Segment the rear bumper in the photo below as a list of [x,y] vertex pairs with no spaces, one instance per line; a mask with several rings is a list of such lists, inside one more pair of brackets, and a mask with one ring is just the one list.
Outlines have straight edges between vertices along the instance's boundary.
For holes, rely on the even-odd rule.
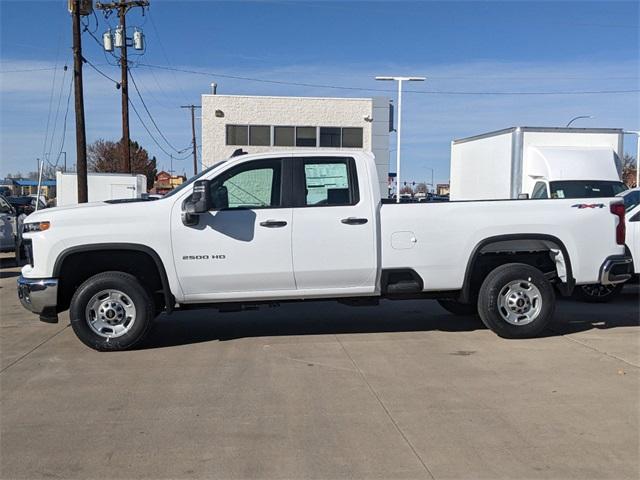
[[633,273],[633,262],[631,256],[616,256],[608,257],[602,265],[600,269],[600,283],[606,285],[622,283],[630,279]]
[[18,296],[24,308],[36,314],[42,314],[47,312],[54,311],[57,304],[58,280],[54,278],[40,279],[28,279],[20,276],[17,281]]

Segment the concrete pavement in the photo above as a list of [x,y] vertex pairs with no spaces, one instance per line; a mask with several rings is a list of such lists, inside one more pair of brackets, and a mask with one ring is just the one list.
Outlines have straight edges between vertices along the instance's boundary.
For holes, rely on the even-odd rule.
[[57,325],[43,324],[20,307],[15,294],[16,269],[3,259],[0,282],[0,430],[1,478],[345,478],[635,478],[639,477],[640,336],[637,286],[629,286],[621,299],[610,305],[589,305],[561,300],[555,322],[544,338],[523,341],[503,340],[484,328],[478,320],[452,317],[432,301],[386,301],[379,307],[348,307],[322,302],[237,313],[191,311],[160,318],[149,340],[135,352],[96,353],[77,341],[64,314]]

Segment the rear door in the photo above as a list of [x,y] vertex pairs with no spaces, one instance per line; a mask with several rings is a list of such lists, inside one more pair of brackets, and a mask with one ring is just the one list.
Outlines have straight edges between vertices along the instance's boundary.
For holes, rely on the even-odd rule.
[[370,198],[370,186],[359,175],[354,157],[303,157],[294,159],[294,196],[292,245],[294,274],[298,290],[320,290],[328,294],[373,292],[375,288],[377,255],[376,250],[376,220]]

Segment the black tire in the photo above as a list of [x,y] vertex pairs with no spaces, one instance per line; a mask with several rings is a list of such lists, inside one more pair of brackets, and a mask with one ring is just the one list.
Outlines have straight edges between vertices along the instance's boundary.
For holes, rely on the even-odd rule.
[[606,303],[611,301],[619,295],[624,287],[623,283],[619,284],[611,285],[594,284],[577,286],[574,291],[574,298],[578,299],[581,301],[589,303]]
[[478,314],[477,303],[462,303],[458,301],[451,299],[438,299],[437,301],[442,308],[453,314],[457,316],[477,316]]
[[[98,274],[91,277],[80,286],[72,297],[69,310],[71,325],[78,338],[86,345],[98,351],[118,351],[130,348],[140,341],[147,333],[155,315],[155,307],[152,297],[134,276],[123,272],[112,271]],[[109,334],[108,329],[102,331],[102,335],[96,332],[94,328],[90,327],[87,312],[90,303],[107,301],[95,298],[102,292],[114,290],[124,294],[122,301],[127,308],[132,305],[136,312],[132,317],[128,317],[124,314],[124,322],[129,318],[133,318],[126,327],[127,331],[119,336],[114,337],[104,336]],[[117,317],[111,320],[117,321]],[[100,318],[108,318],[104,316]]]
[[[478,312],[484,324],[502,338],[530,338],[539,335],[544,329],[552,318],[555,308],[555,294],[552,286],[541,271],[527,264],[511,263],[496,268],[488,274],[481,287],[478,302]],[[506,317],[511,318],[511,322],[507,321]],[[518,324],[513,322],[523,322]]]

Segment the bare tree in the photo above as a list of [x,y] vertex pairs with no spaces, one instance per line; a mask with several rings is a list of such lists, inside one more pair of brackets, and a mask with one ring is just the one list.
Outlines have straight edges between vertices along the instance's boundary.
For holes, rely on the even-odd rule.
[[632,156],[625,153],[622,160],[622,179],[625,184],[630,188],[637,187],[637,163],[636,159]]
[[402,187],[400,191],[401,194],[406,194],[413,195],[413,190],[411,186],[407,185],[406,185]]
[[426,183],[422,182],[416,185],[415,190],[416,193],[422,193],[426,194],[428,191],[428,189]]
[[[88,146],[88,167],[89,171],[104,173],[117,173],[122,172],[122,151],[121,142],[116,142],[100,139]],[[156,158],[152,156],[150,159],[148,152],[135,141],[131,141],[130,145],[132,173],[137,174],[142,174],[146,176],[148,189],[152,188],[157,173]]]

